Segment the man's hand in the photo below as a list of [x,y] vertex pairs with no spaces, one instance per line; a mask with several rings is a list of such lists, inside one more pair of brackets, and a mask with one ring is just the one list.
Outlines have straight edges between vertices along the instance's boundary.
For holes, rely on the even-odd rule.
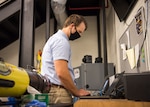
[[87,90],[81,89],[80,88],[78,97],[83,96],[89,96],[90,94]]

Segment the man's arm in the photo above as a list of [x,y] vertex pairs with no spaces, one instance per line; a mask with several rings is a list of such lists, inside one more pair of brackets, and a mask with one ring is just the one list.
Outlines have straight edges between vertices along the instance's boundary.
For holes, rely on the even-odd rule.
[[78,88],[75,86],[70,74],[69,70],[68,69],[68,62],[65,60],[55,60],[54,63],[55,68],[57,75],[65,88],[71,92],[74,96],[80,96],[87,95],[90,93],[82,89],[78,90],[80,89],[76,89]]

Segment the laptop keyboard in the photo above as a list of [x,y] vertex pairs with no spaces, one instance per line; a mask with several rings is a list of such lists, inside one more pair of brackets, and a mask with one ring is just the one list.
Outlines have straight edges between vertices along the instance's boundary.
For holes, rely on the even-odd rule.
[[90,94],[92,96],[101,96],[100,93],[100,91],[88,90],[87,90]]

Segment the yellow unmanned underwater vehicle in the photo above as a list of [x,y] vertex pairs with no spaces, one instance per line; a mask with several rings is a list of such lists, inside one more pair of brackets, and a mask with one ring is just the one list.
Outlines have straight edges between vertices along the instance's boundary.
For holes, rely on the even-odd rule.
[[23,68],[18,67],[14,65],[4,62],[4,61],[1,57],[0,59],[0,97],[7,97],[9,96],[14,97],[18,97],[26,93],[27,93],[27,87],[30,86],[31,86],[37,90],[42,93],[45,93],[49,91],[50,87],[50,81],[46,78],[40,74],[35,71],[29,70],[27,70]]

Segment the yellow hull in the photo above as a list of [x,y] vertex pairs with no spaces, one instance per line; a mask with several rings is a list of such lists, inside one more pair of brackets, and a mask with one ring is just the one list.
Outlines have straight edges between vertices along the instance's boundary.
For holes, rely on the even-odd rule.
[[0,84],[3,84],[1,85],[0,86],[0,96],[2,97],[13,96],[17,97],[15,96],[20,96],[26,92],[27,88],[29,85],[30,80],[29,79],[28,73],[23,69],[7,63],[1,63],[0,61],[0,68],[1,66],[0,71],[1,71],[0,74],[0,82],[4,82]]

